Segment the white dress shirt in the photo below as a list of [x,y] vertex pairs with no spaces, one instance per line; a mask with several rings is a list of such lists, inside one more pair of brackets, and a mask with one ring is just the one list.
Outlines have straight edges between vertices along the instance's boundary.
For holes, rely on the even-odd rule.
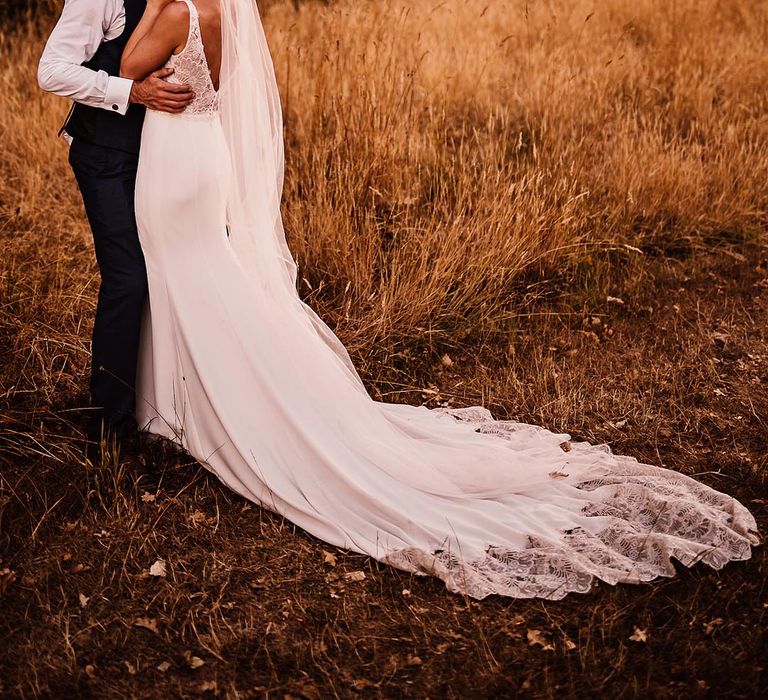
[[104,70],[96,71],[80,65],[91,59],[102,43],[120,36],[125,26],[125,13],[123,0],[66,0],[61,15],[46,44],[38,68],[38,83],[42,89],[90,106],[107,109],[123,114],[128,110],[132,81],[118,76],[110,76]]

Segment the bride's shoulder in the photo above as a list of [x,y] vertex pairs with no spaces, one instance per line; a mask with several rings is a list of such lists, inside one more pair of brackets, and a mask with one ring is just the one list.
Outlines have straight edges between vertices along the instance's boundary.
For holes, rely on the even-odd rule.
[[186,2],[182,0],[169,0],[161,10],[157,17],[155,28],[161,32],[173,34],[177,39],[185,41],[190,21],[190,10]]
[[190,13],[190,9],[184,0],[169,0],[162,9],[160,13],[160,17],[173,20],[187,19]]

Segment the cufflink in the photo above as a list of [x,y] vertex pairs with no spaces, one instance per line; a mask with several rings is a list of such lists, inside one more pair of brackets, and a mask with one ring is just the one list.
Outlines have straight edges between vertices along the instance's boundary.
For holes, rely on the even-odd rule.
[[116,104],[113,104],[112,107],[113,110],[117,111],[119,108],[120,107]]

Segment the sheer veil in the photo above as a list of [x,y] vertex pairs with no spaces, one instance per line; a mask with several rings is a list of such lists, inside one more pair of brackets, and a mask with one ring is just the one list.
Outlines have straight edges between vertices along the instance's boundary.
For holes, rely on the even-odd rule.
[[674,574],[671,556],[689,566],[702,559],[718,569],[731,559],[746,559],[757,540],[754,516],[740,503],[680,473],[640,463],[634,458],[613,454],[607,446],[577,442],[539,426],[494,419],[485,408],[437,409],[376,401],[369,396],[342,342],[297,294],[297,266],[287,245],[280,209],[284,177],[283,119],[274,68],[255,0],[222,0],[222,58],[218,110],[227,147],[216,150],[227,160],[226,212],[230,245],[221,260],[202,260],[197,272],[213,282],[210,306],[194,278],[178,297],[183,301],[191,294],[203,301],[182,318],[198,334],[181,350],[190,357],[185,387],[192,392],[197,420],[187,427],[189,448],[244,496],[266,504],[324,541],[365,553],[409,572],[438,575],[452,591],[464,591],[477,598],[496,593],[521,597],[559,598],[571,591],[588,591],[594,576],[610,583],[646,580]]
[[263,294],[270,295],[276,303],[297,305],[304,316],[346,369],[349,380],[366,390],[343,344],[311,308],[300,300],[296,289],[297,267],[286,241],[280,207],[284,178],[283,120],[279,93],[273,63],[255,0],[222,0],[222,61],[219,90],[221,119],[230,154],[232,177],[228,207],[228,226],[231,244],[244,269]]

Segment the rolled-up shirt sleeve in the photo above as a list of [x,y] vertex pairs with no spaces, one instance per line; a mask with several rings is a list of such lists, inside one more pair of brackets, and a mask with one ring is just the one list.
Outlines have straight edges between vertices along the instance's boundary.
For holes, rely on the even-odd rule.
[[38,68],[38,82],[41,89],[87,105],[125,114],[128,108],[132,81],[118,76],[111,76],[105,71],[96,71],[81,65],[93,57],[102,42],[119,35],[124,28],[124,12],[117,12],[115,0],[66,0],[61,16],[46,44]]

